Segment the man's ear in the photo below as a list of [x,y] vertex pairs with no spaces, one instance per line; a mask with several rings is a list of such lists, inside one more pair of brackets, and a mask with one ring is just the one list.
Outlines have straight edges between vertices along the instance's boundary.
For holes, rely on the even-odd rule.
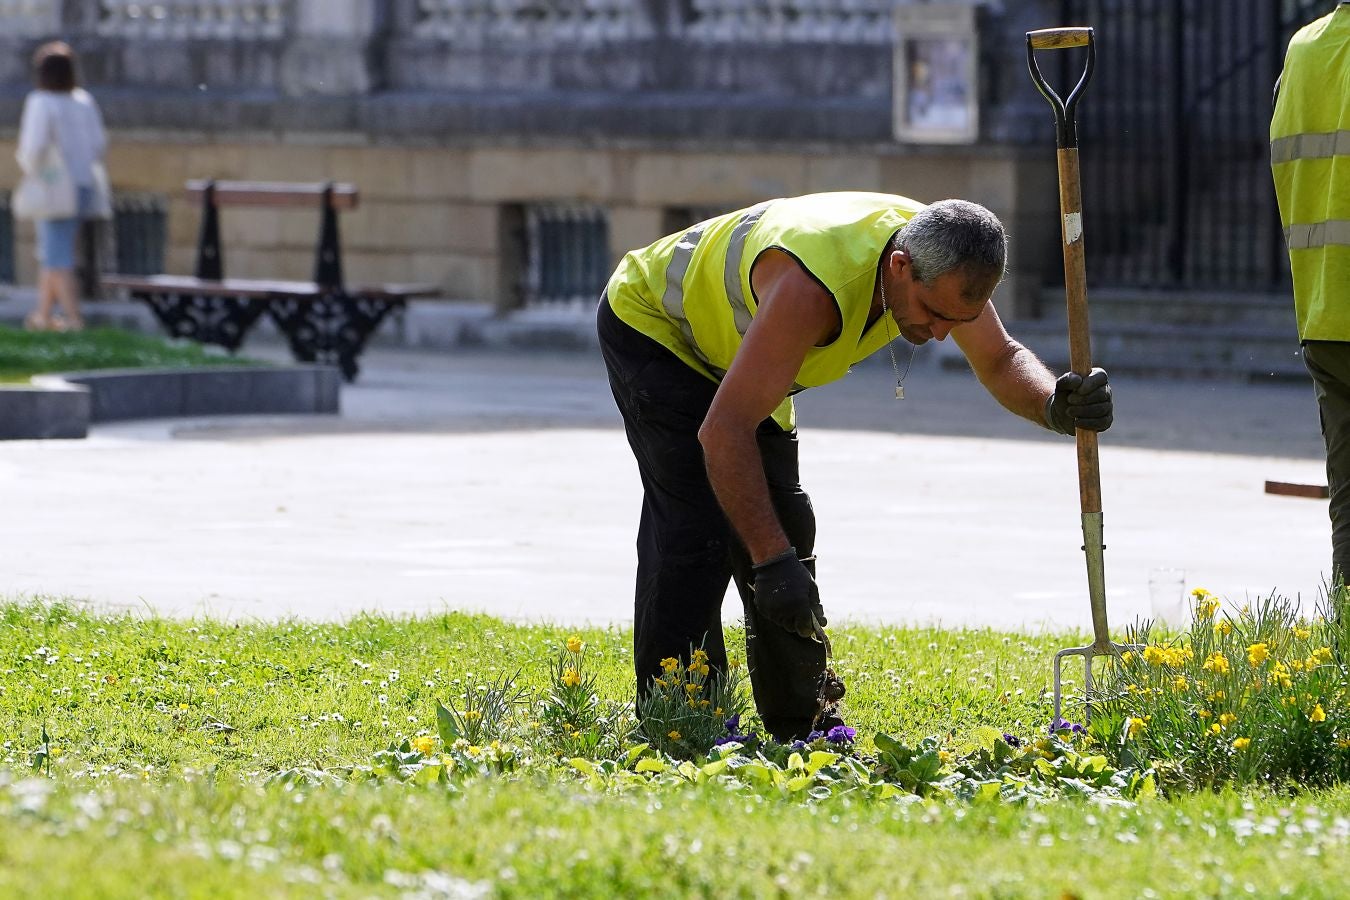
[[887,251],[887,268],[893,270],[897,275],[901,274],[912,265],[911,257],[907,249],[901,247],[899,250]]

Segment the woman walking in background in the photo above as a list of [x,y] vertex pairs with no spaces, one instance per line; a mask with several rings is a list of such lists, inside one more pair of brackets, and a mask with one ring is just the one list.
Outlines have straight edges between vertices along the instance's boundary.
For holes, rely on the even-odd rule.
[[[75,55],[67,43],[53,42],[40,46],[33,56],[33,72],[36,89],[28,94],[24,104],[16,156],[27,184],[21,183],[15,195],[15,214],[35,221],[39,267],[38,304],[24,322],[30,330],[77,330],[83,327],[74,272],[76,240],[82,219],[110,218],[110,198],[103,163],[107,141],[99,109],[89,93],[78,87]],[[53,318],[55,305],[60,304],[62,319]]]

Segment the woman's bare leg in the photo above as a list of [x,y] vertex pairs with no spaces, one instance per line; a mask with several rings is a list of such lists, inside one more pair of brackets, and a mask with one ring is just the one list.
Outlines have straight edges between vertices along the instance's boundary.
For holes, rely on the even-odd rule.
[[75,275],[73,270],[56,270],[51,273],[53,277],[55,298],[60,304],[63,313],[65,330],[80,330],[85,326],[79,303],[78,288]]
[[44,268],[39,271],[38,282],[38,299],[37,306],[25,319],[25,327],[31,330],[49,330],[52,326],[52,314],[56,299],[56,280],[52,277],[58,273]]

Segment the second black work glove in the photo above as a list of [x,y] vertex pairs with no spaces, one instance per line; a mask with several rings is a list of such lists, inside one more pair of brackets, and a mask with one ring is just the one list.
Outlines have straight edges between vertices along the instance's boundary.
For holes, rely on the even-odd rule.
[[810,638],[815,636],[812,615],[822,628],[827,624],[813,572],[814,559],[804,561],[798,558],[795,548],[789,548],[785,553],[753,566],[755,605],[761,615],[769,621],[801,636]]
[[1086,378],[1074,372],[1067,372],[1057,379],[1054,392],[1047,401],[1045,418],[1048,426],[1053,430],[1063,434],[1074,435],[1076,427],[1100,433],[1109,428],[1113,419],[1113,403],[1107,374],[1102,368],[1093,368]]

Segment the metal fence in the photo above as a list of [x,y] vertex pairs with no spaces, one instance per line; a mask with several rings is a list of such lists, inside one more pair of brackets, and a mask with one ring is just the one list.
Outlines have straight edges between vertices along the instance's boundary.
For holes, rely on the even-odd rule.
[[147,192],[124,192],[116,195],[114,202],[114,217],[111,224],[111,252],[106,255],[103,270],[129,274],[147,275],[163,273],[167,232],[167,199],[165,195]]
[[10,209],[10,192],[0,192],[0,283],[13,284],[16,280],[14,220]]
[[[1297,28],[1335,7],[1333,0],[1063,0],[1062,21],[1095,25],[1098,45],[1097,71],[1079,112],[1079,135],[1083,150],[1084,206],[1093,257],[1089,275],[1096,284],[1158,288],[1186,287],[1268,291],[1288,284],[1287,262],[1269,170],[1268,135],[1273,90],[1288,39]],[[1081,57],[1064,53],[1063,82],[1081,71]]]
[[534,307],[568,305],[591,308],[603,289],[611,270],[608,217],[602,208],[587,205],[541,204],[525,208],[523,298],[526,305]]

